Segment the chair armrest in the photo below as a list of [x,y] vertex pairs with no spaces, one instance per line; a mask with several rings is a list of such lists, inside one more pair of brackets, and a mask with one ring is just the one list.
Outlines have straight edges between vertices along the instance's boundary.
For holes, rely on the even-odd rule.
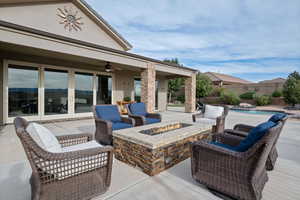
[[196,118],[203,118],[204,117],[204,113],[200,112],[202,113],[197,113],[192,115],[192,118],[193,122],[196,122]]
[[129,115],[129,117],[134,119],[135,121],[135,126],[140,126],[146,124],[146,120],[144,116],[138,115]]
[[224,115],[221,116],[216,118],[216,124],[217,125],[213,126],[213,133],[223,133],[225,128],[225,120],[226,116]]
[[249,132],[253,127],[254,129],[254,126],[243,124],[236,124],[233,129],[236,130],[240,131]]
[[65,147],[78,144],[85,143],[92,140],[93,139],[93,135],[88,133],[81,133],[83,134],[78,134],[68,135],[58,136],[56,137],[61,145],[63,146],[61,147]]
[[234,135],[241,137],[247,137],[248,133],[248,132],[241,131],[232,129],[226,129],[225,128],[224,133]]
[[122,121],[126,123],[131,124],[134,126],[135,126],[135,120],[133,118],[125,117],[121,117]]
[[245,138],[237,136],[224,133],[217,133],[219,134],[214,134],[212,137],[213,141],[219,142],[225,144],[232,146],[236,146],[240,144],[240,142]]
[[146,117],[160,119],[161,121],[161,115],[158,113],[147,113]]
[[96,141],[97,141],[102,144],[107,145],[111,145],[113,140],[112,131],[112,122],[110,121],[97,118],[95,118],[95,126],[96,124],[95,137]]

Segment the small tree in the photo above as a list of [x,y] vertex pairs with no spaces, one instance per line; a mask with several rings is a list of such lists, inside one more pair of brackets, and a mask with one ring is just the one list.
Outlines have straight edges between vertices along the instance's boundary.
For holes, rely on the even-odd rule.
[[213,89],[212,82],[209,78],[209,77],[203,74],[198,74],[196,80],[196,97],[199,98],[208,96],[212,91]]
[[[184,83],[184,79],[182,78],[175,78],[168,81],[168,96],[169,102],[171,102],[173,95],[181,89]],[[165,59],[164,62],[175,64],[179,65],[177,66],[183,66],[181,65],[180,65],[179,60],[176,58],[172,58],[174,59]]]
[[283,93],[284,99],[286,103],[291,104],[294,106],[295,104],[299,104],[300,102],[300,77],[298,72],[293,72],[295,73],[290,74],[283,87]]

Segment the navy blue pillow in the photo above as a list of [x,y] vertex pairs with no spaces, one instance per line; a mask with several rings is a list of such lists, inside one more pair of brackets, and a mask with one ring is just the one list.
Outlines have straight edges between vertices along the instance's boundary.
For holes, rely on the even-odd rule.
[[104,120],[106,120],[114,122],[120,122],[122,121],[120,115],[119,111],[116,105],[109,105],[105,106],[96,106],[96,113],[98,117]]
[[267,132],[268,130],[276,125],[277,124],[271,121],[267,121],[267,122],[262,123],[255,127],[251,129],[251,130],[245,139],[241,141],[239,145],[235,147],[235,150],[241,152],[242,152],[246,151],[262,138]]
[[145,116],[147,115],[145,103],[141,103],[143,102],[139,103],[134,103],[130,105],[130,111],[131,111],[133,115],[140,115]]
[[275,123],[279,122],[281,120],[287,116],[286,114],[282,113],[277,113],[279,114],[275,114],[267,121],[271,121]]

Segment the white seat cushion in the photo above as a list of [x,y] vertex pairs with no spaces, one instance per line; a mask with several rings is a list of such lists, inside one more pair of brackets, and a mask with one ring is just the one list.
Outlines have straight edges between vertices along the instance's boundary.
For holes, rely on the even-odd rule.
[[222,116],[222,115],[224,111],[224,107],[218,106],[205,105],[205,107],[204,118],[215,119],[221,116]]
[[35,123],[30,123],[26,129],[26,130],[33,139],[39,146],[45,150],[53,153],[57,153],[62,152],[62,149],[60,144],[54,134],[49,130],[43,126],[39,124]]
[[216,125],[216,120],[215,119],[203,118],[197,118],[195,123],[198,123],[206,125]]
[[77,151],[82,150],[88,149],[92,148],[103,147],[103,146],[94,140],[92,141],[91,141],[84,143],[79,144],[66,147],[62,148],[62,151],[65,152]]

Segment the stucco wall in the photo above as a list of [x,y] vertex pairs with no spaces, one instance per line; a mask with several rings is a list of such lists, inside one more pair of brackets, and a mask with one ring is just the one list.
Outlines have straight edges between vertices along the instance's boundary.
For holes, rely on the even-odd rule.
[[[64,3],[39,4],[33,5],[25,5],[23,4],[19,6],[0,7],[0,18],[1,20],[28,27],[72,38],[96,44],[101,45],[115,49],[124,50],[119,44],[104,31],[92,20],[87,16],[73,4],[69,2]],[[82,25],[82,30],[74,31],[76,30],[69,31],[64,28],[64,24],[60,24],[61,19],[58,15],[58,8],[62,9],[66,8],[68,9],[72,8],[73,12],[78,11],[77,17],[82,17],[81,21],[85,24]]]
[[137,74],[133,72],[127,71],[118,71],[113,74],[113,104],[116,104],[117,101],[122,101],[124,97],[131,97],[132,101],[134,98],[134,77],[139,74]]
[[3,62],[1,58],[0,59],[0,124],[3,124]]
[[254,91],[258,94],[265,95],[272,95],[272,93],[276,90],[281,90],[283,86],[283,83],[253,83],[255,84],[237,85],[224,85],[223,87],[227,89],[231,90],[237,93],[237,94],[241,94],[250,91]]
[[168,85],[168,81],[167,79],[163,77],[159,77],[158,80],[159,80],[158,91],[158,110],[161,111],[166,111],[167,107],[167,97]]

